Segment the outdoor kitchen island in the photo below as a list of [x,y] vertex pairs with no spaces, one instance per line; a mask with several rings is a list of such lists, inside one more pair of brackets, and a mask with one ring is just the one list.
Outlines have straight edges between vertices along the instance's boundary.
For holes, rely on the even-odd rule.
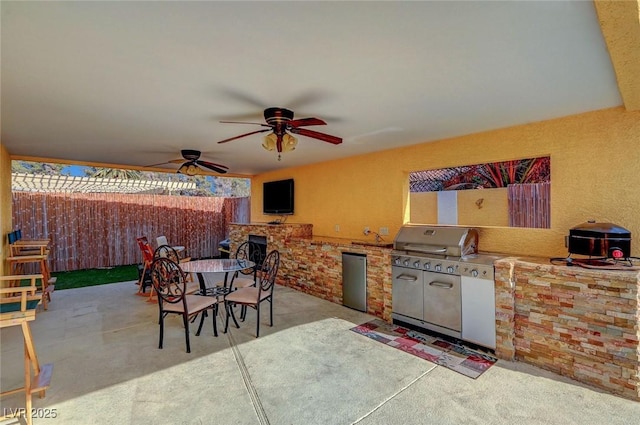
[[281,255],[280,269],[277,278],[277,283],[338,304],[343,304],[342,281],[342,253],[347,252],[367,255],[367,313],[391,322],[391,298],[391,243],[364,245],[368,242],[344,238],[319,237],[312,235],[312,225],[291,223],[275,225],[264,223],[238,224],[232,222],[229,232],[231,244],[230,248],[232,253],[241,242],[247,240],[250,235],[258,235],[267,237],[267,250],[277,249]]
[[628,398],[640,400],[640,304],[639,291],[640,273],[636,270],[625,271],[589,269],[577,266],[553,265],[546,258],[505,258],[495,262],[497,356],[503,359],[523,361]]
[[[639,289],[640,273],[636,271],[595,270],[572,266],[550,264],[548,258],[505,257],[495,262],[496,345],[495,353],[500,359],[523,361],[627,398],[640,400],[640,308]],[[342,304],[341,252],[359,252],[367,255],[367,312],[391,322],[392,304],[391,247],[360,245],[349,239],[312,236],[312,224],[294,224],[272,225],[264,223],[249,224],[231,224],[230,231],[232,252],[241,241],[247,240],[249,235],[261,235],[267,238],[269,250],[277,249],[283,254],[278,283],[339,304]]]

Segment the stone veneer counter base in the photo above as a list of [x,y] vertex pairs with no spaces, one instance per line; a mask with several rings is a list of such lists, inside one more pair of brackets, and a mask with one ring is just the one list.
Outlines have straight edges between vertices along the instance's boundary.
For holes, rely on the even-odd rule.
[[640,318],[639,271],[623,271],[597,270],[549,264],[548,260],[520,260],[512,257],[496,261],[496,309],[497,341],[496,356],[506,359],[517,359],[631,399],[640,400]]
[[267,236],[267,250],[278,249],[281,255],[281,268],[278,274],[277,283],[338,304],[342,304],[342,252],[353,252],[367,255],[367,313],[391,322],[391,247],[385,247],[353,244],[354,240],[343,238],[319,237],[312,236],[312,224],[290,224],[270,225],[263,223],[240,224],[234,223],[230,225],[231,253],[243,241],[248,240],[248,235]]

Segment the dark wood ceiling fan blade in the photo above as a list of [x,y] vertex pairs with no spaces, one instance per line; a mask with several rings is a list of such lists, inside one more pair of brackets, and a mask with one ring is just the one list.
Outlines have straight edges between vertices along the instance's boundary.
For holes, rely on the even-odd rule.
[[304,108],[309,105],[318,103],[328,97],[327,93],[321,92],[316,90],[314,91],[309,91],[289,100],[286,104],[290,107],[294,109],[300,109]]
[[289,129],[292,133],[301,135],[313,138],[337,145],[342,143],[342,138],[315,131],[302,128],[294,128]]
[[271,131],[271,127],[268,128],[255,131],[243,134],[230,138],[217,142],[219,143],[225,143],[234,140],[251,135],[264,132]]
[[288,122],[288,125],[292,127],[312,126],[317,125],[326,125],[327,123],[319,118],[311,117],[309,118],[296,119]]
[[211,166],[213,166],[225,169],[229,169],[229,167],[228,166],[216,163],[213,163],[209,161],[199,160],[197,160],[196,163],[200,165]]
[[255,120],[259,120],[263,118],[263,114],[262,110],[255,112],[219,116],[213,117],[216,122],[224,121],[229,122],[227,121],[238,122],[254,122]]
[[[148,165],[144,165],[143,168],[154,167],[171,163],[172,161],[168,161],[170,162],[166,162],[154,164]],[[181,160],[177,160],[180,162],[184,162],[184,160],[182,158]]]
[[262,109],[264,108],[264,103],[259,99],[245,92],[235,89],[226,87],[222,87],[218,89],[221,94],[230,98],[253,106]]
[[179,158],[181,159],[176,159],[168,161],[161,163],[143,166],[146,167],[151,167],[168,164],[181,164],[189,161],[184,159],[185,158]]
[[225,123],[242,124],[246,124],[257,125],[269,127],[271,126],[265,123],[248,122],[238,121],[220,121],[220,123]]
[[227,173],[227,171],[228,167],[223,165],[200,160],[197,160],[196,163],[201,166],[209,169],[221,174],[223,174]]

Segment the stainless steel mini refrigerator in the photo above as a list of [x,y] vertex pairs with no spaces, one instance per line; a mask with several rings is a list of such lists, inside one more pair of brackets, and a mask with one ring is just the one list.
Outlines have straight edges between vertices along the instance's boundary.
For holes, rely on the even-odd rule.
[[343,295],[343,305],[363,312],[367,312],[367,294],[366,271],[366,255],[354,253],[343,253],[342,256]]

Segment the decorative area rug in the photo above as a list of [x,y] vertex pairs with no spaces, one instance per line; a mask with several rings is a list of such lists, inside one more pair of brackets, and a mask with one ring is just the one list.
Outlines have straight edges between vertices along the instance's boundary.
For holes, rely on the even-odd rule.
[[443,339],[425,334],[376,319],[350,329],[365,336],[418,357],[429,361],[475,379],[497,362],[497,358],[485,353],[471,349],[463,345],[450,342]]

